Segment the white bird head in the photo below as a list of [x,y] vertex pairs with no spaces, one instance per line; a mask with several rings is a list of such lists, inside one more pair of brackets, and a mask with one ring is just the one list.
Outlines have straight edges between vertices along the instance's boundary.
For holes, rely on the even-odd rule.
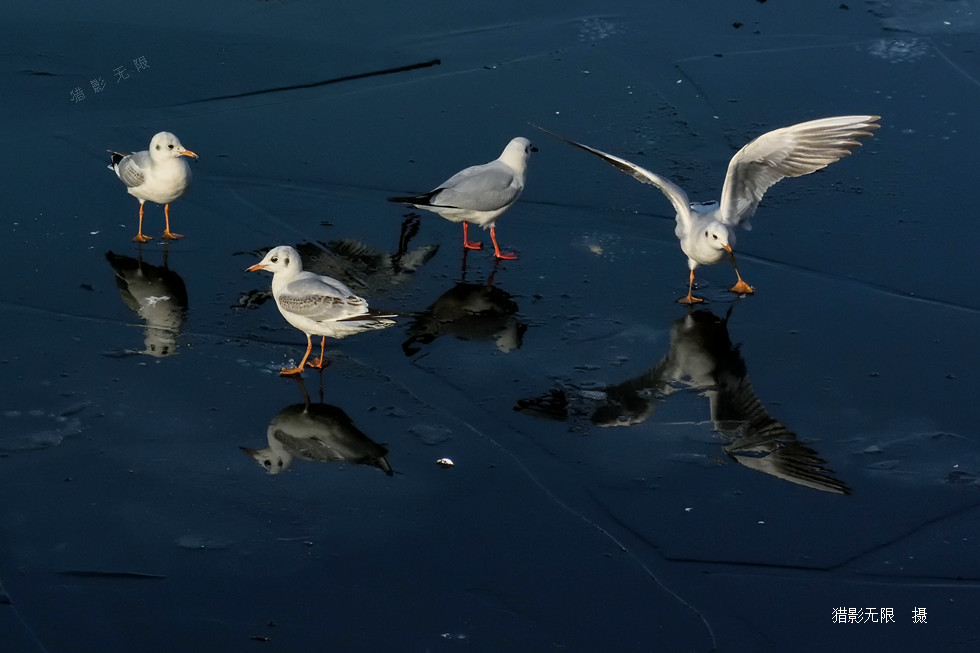
[[145,332],[145,338],[144,340],[145,348],[142,353],[155,357],[164,358],[172,355],[177,352],[177,338],[179,331],[175,329],[161,328],[147,325]]
[[510,141],[499,158],[500,160],[519,173],[525,172],[531,152],[536,152],[537,150],[526,137],[516,137]]
[[735,243],[734,233],[725,225],[719,222],[713,221],[707,223],[697,237],[702,240],[705,246],[715,250],[724,250],[730,252]]
[[293,457],[291,454],[280,447],[277,448],[269,447],[259,450],[243,447],[239,448],[252,457],[258,465],[264,469],[270,474],[274,475],[286,470],[291,464]]
[[159,132],[152,138],[149,148],[150,155],[153,160],[157,161],[184,156],[199,159],[198,155],[191,151],[186,149],[175,135],[169,132]]
[[262,270],[266,270],[274,274],[282,272],[289,272],[291,277],[302,271],[302,263],[300,255],[292,246],[282,246],[278,246],[269,251],[260,262],[247,268],[247,272]]

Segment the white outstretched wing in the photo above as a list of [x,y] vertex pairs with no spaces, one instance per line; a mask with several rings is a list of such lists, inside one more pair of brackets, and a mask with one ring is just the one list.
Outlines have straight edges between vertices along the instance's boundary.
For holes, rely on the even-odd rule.
[[543,128],[538,128],[571,145],[589,152],[605,161],[616,168],[632,176],[639,181],[652,185],[660,189],[670,202],[675,210],[678,221],[686,231],[691,222],[690,203],[687,195],[683,189],[667,179],[626,160],[558,135]]
[[747,144],[733,157],[729,165],[721,196],[718,220],[734,227],[750,219],[767,190],[781,179],[806,175],[821,169],[851,153],[854,148],[860,145],[858,138],[871,136],[873,131],[881,126],[876,123],[880,116],[840,116],[810,121],[766,133]]

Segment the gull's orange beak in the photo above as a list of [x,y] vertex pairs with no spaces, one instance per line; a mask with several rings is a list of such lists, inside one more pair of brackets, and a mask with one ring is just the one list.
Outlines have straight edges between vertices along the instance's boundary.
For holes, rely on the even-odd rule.
[[178,153],[182,156],[186,156],[194,158],[195,160],[199,160],[200,157],[195,153],[189,150],[183,150],[185,151]]
[[721,247],[730,254],[733,254],[733,251],[730,245],[726,244]]
[[265,269],[268,266],[263,264],[259,263],[254,265],[252,265],[244,271],[249,272],[256,271]]

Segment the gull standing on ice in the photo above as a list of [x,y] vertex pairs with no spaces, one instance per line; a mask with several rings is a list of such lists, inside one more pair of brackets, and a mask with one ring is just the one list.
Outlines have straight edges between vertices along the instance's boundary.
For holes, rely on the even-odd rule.
[[699,265],[710,265],[719,262],[727,251],[735,268],[737,283],[729,290],[742,294],[751,294],[755,290],[744,282],[738,272],[733,251],[736,242],[735,227],[750,229],[749,221],[766,191],[781,179],[810,174],[850,154],[852,149],[860,144],[858,138],[871,136],[880,117],[859,115],[822,118],[771,131],[758,137],[739,150],[730,161],[719,202],[690,203],[684,190],[667,179],[626,160],[543,130],[572,145],[592,153],[642,182],[658,187],[671,202],[676,212],[675,233],[688,260],[690,270],[689,291],[678,303],[691,304],[705,301],[693,295],[694,269]]
[[482,249],[482,242],[468,240],[468,224],[472,223],[490,231],[496,258],[512,260],[517,258],[516,254],[501,252],[496,238],[495,227],[497,218],[511,207],[524,189],[527,166],[530,153],[538,150],[526,138],[518,137],[510,141],[498,159],[485,164],[468,167],[457,173],[433,190],[425,194],[407,197],[389,197],[388,201],[406,204],[435,213],[450,221],[463,223],[463,249]]
[[132,241],[143,243],[153,238],[142,234],[144,202],[148,200],[158,204],[164,204],[166,225],[163,235],[164,239],[176,239],[184,236],[170,232],[169,219],[169,204],[179,198],[186,192],[192,176],[189,165],[181,157],[199,158],[197,154],[185,148],[174,134],[167,132],[159,132],[152,139],[148,150],[127,154],[108,150],[111,156],[111,162],[109,166],[126,185],[129,193],[138,199],[140,203],[138,233]]
[[289,246],[278,246],[269,251],[260,262],[250,267],[246,271],[268,270],[273,273],[272,293],[281,314],[293,326],[306,334],[308,342],[307,349],[299,365],[293,368],[282,368],[280,374],[286,376],[301,374],[306,364],[312,348],[311,335],[321,336],[321,356],[308,364],[311,368],[322,369],[327,363],[324,358],[325,336],[339,339],[362,331],[385,328],[394,324],[393,315],[369,309],[366,300],[357,296],[344,284],[332,278],[303,271],[301,258],[297,251]]

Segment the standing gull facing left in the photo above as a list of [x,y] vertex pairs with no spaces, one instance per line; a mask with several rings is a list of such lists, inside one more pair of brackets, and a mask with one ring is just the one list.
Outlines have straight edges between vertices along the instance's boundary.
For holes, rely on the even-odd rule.
[[308,344],[305,354],[297,367],[280,369],[281,376],[299,375],[303,370],[312,349],[311,335],[321,336],[321,356],[308,363],[311,368],[322,369],[327,363],[324,358],[325,336],[340,339],[363,331],[385,328],[395,323],[391,318],[395,316],[370,309],[366,300],[355,295],[347,286],[333,278],[303,271],[301,258],[297,251],[289,246],[278,246],[269,251],[259,263],[247,268],[248,272],[266,270],[273,273],[272,292],[280,313],[292,326],[306,333]]

